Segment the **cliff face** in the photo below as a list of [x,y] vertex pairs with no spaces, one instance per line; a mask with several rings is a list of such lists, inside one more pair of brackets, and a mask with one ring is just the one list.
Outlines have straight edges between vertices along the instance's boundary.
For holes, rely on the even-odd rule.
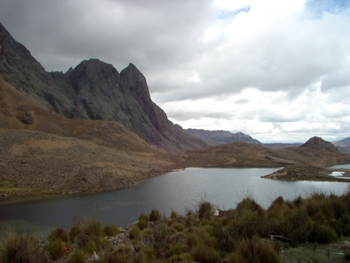
[[112,120],[119,122],[142,138],[146,141],[161,147],[170,152],[181,152],[206,146],[203,141],[185,133],[182,128],[171,123],[162,109],[152,102],[146,80],[142,73],[132,64],[119,73],[112,65],[96,59],[85,60],[76,67],[64,73],[58,72],[46,72],[39,62],[35,60],[24,46],[14,40],[8,31],[0,23],[0,76],[18,90],[37,102],[42,107],[71,119]]

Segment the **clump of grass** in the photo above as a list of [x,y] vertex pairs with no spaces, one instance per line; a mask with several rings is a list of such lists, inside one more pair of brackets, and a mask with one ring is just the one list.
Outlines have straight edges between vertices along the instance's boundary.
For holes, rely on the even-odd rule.
[[114,236],[120,233],[120,229],[117,226],[113,225],[108,225],[104,227],[103,230],[104,234],[108,236]]
[[78,249],[75,249],[73,253],[72,251],[72,255],[71,253],[68,259],[68,263],[85,263],[86,261],[86,257],[82,250]]
[[56,260],[60,259],[61,258],[65,255],[66,255],[65,244],[66,243],[59,239],[55,239],[57,240],[51,240],[45,247],[46,250],[49,254],[51,259]]
[[194,260],[198,262],[209,263],[215,263],[220,261],[219,258],[218,254],[216,252],[213,248],[208,246],[203,243],[199,243],[191,252],[191,254]]
[[26,235],[20,235],[14,234],[8,238],[8,239],[5,243],[3,248],[1,249],[2,259],[3,262],[25,262],[30,263],[43,262],[47,260],[45,254],[39,248],[37,240],[33,238]]
[[319,243],[324,244],[330,243],[333,242],[337,239],[337,235],[335,231],[330,227],[326,225],[323,225],[319,223],[315,222],[313,225],[313,227],[310,236],[310,241]]
[[153,209],[150,213],[149,216],[149,221],[154,222],[160,221],[161,217],[161,216],[158,210]]
[[78,226],[74,226],[70,229],[69,234],[69,239],[72,243],[76,242],[77,237],[82,234],[83,231],[82,227]]
[[137,239],[138,236],[140,232],[139,228],[135,227],[132,227],[129,231],[129,235],[130,239]]
[[205,220],[203,219],[209,220],[212,216],[213,218],[213,208],[211,204],[212,203],[206,202],[208,201],[204,201],[199,204],[198,217],[201,220]]
[[48,238],[49,241],[60,240],[64,242],[68,242],[68,236],[65,230],[59,227],[57,227],[53,229],[49,235]]
[[236,208],[237,212],[240,213],[247,211],[256,212],[261,216],[264,214],[264,210],[263,209],[260,205],[255,202],[255,200],[250,197],[244,199],[239,203],[238,204]]
[[185,230],[185,226],[180,222],[175,222],[171,224],[170,227],[174,229],[178,232],[181,232]]
[[171,219],[175,219],[179,217],[178,213],[176,211],[172,210],[170,216]]
[[88,222],[85,229],[85,233],[90,236],[100,237],[103,236],[104,233],[103,228],[101,222],[93,220],[92,220]]
[[148,216],[145,214],[143,213],[142,212],[138,218],[138,226],[140,230],[142,230],[147,227],[148,221]]

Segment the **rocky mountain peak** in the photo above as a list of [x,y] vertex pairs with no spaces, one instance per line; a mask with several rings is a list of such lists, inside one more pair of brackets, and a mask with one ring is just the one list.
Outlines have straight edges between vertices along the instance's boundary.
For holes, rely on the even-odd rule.
[[98,59],[89,59],[83,61],[73,69],[69,69],[65,74],[57,72],[47,72],[22,44],[16,42],[4,27],[0,24],[0,76],[20,92],[24,93],[45,108],[71,119],[83,119],[116,121],[132,131],[147,142],[161,147],[170,152],[180,152],[206,146],[204,142],[185,133],[182,129],[169,121],[164,111],[159,108],[151,99],[146,79],[142,73],[131,63],[119,73],[114,66]]
[[333,152],[337,152],[337,150],[335,146],[331,143],[324,140],[320,137],[315,137],[317,136],[310,138],[307,142],[299,147],[299,148],[304,149],[309,149],[316,150]]

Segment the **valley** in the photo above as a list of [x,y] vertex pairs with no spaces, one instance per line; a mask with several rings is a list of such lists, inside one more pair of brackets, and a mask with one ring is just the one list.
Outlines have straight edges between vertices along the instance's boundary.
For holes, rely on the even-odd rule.
[[[303,145],[264,145],[250,136],[242,133],[233,134],[227,131],[186,130],[168,120],[166,113],[152,101],[145,76],[131,63],[119,73],[112,65],[96,59],[85,60],[65,73],[59,72],[47,72],[22,44],[18,43],[0,23],[0,203],[21,196],[25,199],[29,197],[57,196],[108,191],[133,186],[147,178],[163,174],[172,170],[190,167],[221,167],[225,168],[260,167],[295,167],[308,165],[315,168],[305,170],[319,169],[323,175],[327,167],[344,163],[350,163],[350,154],[340,153],[334,145],[318,137],[313,137]],[[349,147],[344,139],[336,147]],[[310,175],[306,172],[296,179],[303,180]],[[322,180],[335,180],[334,178],[322,176]],[[275,175],[270,178],[287,179]]]

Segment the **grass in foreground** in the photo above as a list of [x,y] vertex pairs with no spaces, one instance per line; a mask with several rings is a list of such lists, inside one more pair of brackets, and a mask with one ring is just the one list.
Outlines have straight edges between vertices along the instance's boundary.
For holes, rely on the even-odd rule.
[[[56,228],[52,230],[44,243],[40,243],[34,238],[21,235],[9,235],[2,243],[0,257],[1,262],[118,262],[208,262],[256,263],[261,262],[343,262],[350,257],[350,245],[339,243],[350,236],[350,193],[339,197],[333,195],[327,196],[320,193],[315,193],[306,199],[298,198],[292,201],[286,201],[281,197],[277,198],[267,210],[263,209],[252,198],[247,198],[241,201],[235,209],[221,212],[219,216],[214,216],[214,207],[208,202],[202,202],[195,211],[190,211],[184,216],[180,215],[173,211],[169,217],[161,216],[157,210],[153,210],[149,215],[141,214],[138,223],[124,229],[120,229],[113,225],[103,226],[97,221],[84,222],[76,218],[72,227],[67,230]],[[335,242],[339,245],[330,244]]]

